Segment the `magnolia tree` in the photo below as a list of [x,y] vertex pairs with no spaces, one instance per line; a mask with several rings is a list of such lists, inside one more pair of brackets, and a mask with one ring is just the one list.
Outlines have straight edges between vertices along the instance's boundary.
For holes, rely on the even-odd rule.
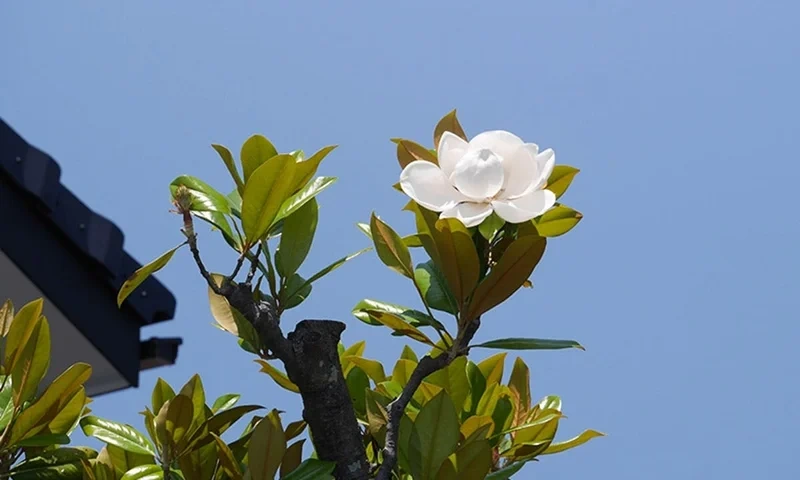
[[[1,426],[8,410],[10,419],[0,440],[3,469],[19,478],[52,478],[53,467],[84,478],[127,479],[288,479],[507,479],[537,457],[565,451],[603,434],[590,429],[569,440],[554,440],[563,415],[560,397],[550,395],[534,402],[527,364],[517,357],[504,384],[505,351],[476,362],[470,359],[474,349],[527,350],[582,348],[576,341],[529,338],[503,338],[477,344],[471,342],[483,319],[518,290],[532,287],[530,278],[549,240],[570,231],[581,219],[580,213],[558,202],[579,170],[555,163],[555,154],[504,131],[484,132],[469,140],[452,111],[435,126],[432,150],[407,139],[393,139],[402,171],[395,187],[410,198],[404,209],[414,214],[416,231],[403,237],[373,213],[368,223],[357,224],[373,245],[339,259],[312,275],[299,274],[312,244],[318,220],[317,196],[337,179],[315,175],[319,164],[335,147],[326,147],[307,158],[301,150],[281,154],[265,136],[254,135],[241,146],[240,169],[228,148],[214,144],[236,187],[228,196],[196,177],[180,176],[170,185],[176,212],[182,216],[185,241],[134,273],[118,293],[119,304],[148,276],[166,265],[179,248],[187,245],[208,288],[210,309],[218,327],[236,336],[239,346],[255,356],[261,370],[279,386],[300,395],[303,405],[302,419],[283,419],[279,410],[261,413],[262,405],[237,405],[238,395],[223,395],[208,405],[200,377],[195,376],[178,391],[159,379],[143,412],[146,435],[130,426],[88,415],[78,379],[70,383],[71,402],[82,407],[66,428],[49,428],[65,400],[46,389],[40,397],[4,393],[19,386],[11,374],[0,389]],[[286,334],[280,320],[309,296],[316,281],[369,249],[391,270],[406,277],[419,296],[419,309],[375,299],[363,299],[353,309],[354,318],[422,344],[426,352],[421,357],[408,345],[391,368],[365,356],[365,341],[345,346],[339,341],[346,324],[332,320],[301,320]],[[194,218],[210,224],[239,256],[229,273],[211,273],[202,260]],[[41,445],[65,437],[79,422],[84,432],[107,443],[101,451]],[[13,434],[25,415],[42,403],[52,406],[37,424],[46,426],[26,435]],[[237,421],[256,411],[235,441],[220,438]],[[19,348],[10,369],[25,363],[26,348]],[[414,266],[410,249],[419,249],[425,260]],[[11,326],[40,317],[40,308]]]

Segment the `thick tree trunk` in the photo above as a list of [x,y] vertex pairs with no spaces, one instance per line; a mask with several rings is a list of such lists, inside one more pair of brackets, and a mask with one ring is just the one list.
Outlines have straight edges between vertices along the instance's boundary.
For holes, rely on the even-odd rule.
[[335,473],[336,479],[369,479],[369,469],[362,438],[338,356],[338,345],[341,333],[346,328],[342,322],[326,320],[303,320],[288,336],[296,361],[289,373],[290,379],[298,385],[303,399],[304,409],[303,416],[311,431],[311,435],[319,458],[336,462],[337,466]]
[[254,302],[249,286],[243,284],[235,285],[225,293],[232,306],[244,315],[254,326],[262,343],[279,359],[283,362],[290,380],[298,386],[304,404],[303,418],[309,426],[313,443],[319,459],[335,462],[337,466],[334,473],[337,480],[365,480],[369,478],[369,467],[360,429],[343,374],[338,354],[338,346],[341,334],[345,328],[344,323],[330,320],[306,320],[299,322],[294,331],[284,338],[272,305],[266,302]]

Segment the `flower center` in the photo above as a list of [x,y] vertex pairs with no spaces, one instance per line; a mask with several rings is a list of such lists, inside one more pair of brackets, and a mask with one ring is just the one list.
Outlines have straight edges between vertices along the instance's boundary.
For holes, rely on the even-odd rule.
[[450,178],[456,188],[463,194],[475,202],[488,203],[497,197],[505,183],[504,179],[503,158],[491,150],[484,148],[468,152],[458,161]]

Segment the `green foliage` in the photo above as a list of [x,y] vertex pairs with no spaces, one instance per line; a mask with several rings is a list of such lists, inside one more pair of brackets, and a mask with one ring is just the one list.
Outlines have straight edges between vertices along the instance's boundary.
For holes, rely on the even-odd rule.
[[42,381],[49,368],[51,343],[49,323],[42,313],[44,304],[41,298],[27,304],[16,312],[10,300],[5,301],[0,310],[0,338],[2,365],[0,369],[0,459],[0,474],[25,479],[80,476],[82,461],[98,454],[94,450],[58,447],[69,443],[69,435],[88,411],[84,385],[91,375],[91,366],[80,362],[71,366],[48,385],[43,385]]
[[[583,217],[580,212],[559,203],[536,219],[513,225],[493,214],[473,229],[454,219],[445,219],[410,200],[404,209],[414,214],[415,231],[403,236],[373,213],[369,222],[356,225],[370,240],[372,246],[341,258],[309,276],[303,266],[312,247],[319,219],[318,194],[336,182],[336,177],[317,176],[317,168],[335,147],[324,147],[307,159],[301,150],[281,154],[265,136],[253,135],[242,145],[239,166],[228,148],[212,144],[230,174],[234,189],[227,197],[201,180],[188,176],[177,177],[170,187],[175,204],[184,221],[184,234],[196,255],[193,216],[210,224],[239,256],[233,276],[210,274],[219,287],[245,273],[255,299],[270,303],[279,317],[304,302],[316,281],[373,247],[381,263],[410,280],[422,304],[417,308],[371,299],[360,300],[351,313],[361,321],[426,345],[429,357],[449,355],[447,366],[427,376],[413,393],[400,421],[395,479],[506,479],[517,473],[527,462],[581,445],[603,434],[589,429],[566,441],[554,440],[563,415],[559,396],[546,396],[536,404],[532,402],[529,368],[521,358],[516,359],[507,382],[503,384],[506,351],[475,363],[466,357],[473,349],[528,350],[584,349],[576,341],[510,337],[469,344],[478,322],[491,322],[490,312],[523,288],[532,288],[531,277],[544,255],[549,240],[571,231]],[[284,428],[279,411],[251,419],[238,438],[230,443],[222,437],[232,424],[259,407],[238,404],[238,395],[221,395],[209,407],[199,377],[194,377],[177,392],[160,379],[153,390],[152,405],[144,410],[146,436],[129,426],[87,416],[80,422],[85,431],[109,444],[97,455],[67,462],[66,468],[89,465],[94,479],[173,478],[208,480],[226,479],[331,478],[334,464],[303,456],[305,422],[292,422]],[[421,358],[407,345],[392,368],[366,356],[364,341],[339,348],[339,361],[353,407],[363,432],[368,459],[374,468],[382,464],[390,407],[410,382]],[[18,356],[35,357],[50,346],[46,320],[34,320],[23,333],[8,326],[8,307],[0,308],[0,331],[28,339],[25,347],[5,354],[10,388],[0,388],[0,405],[30,397],[42,372],[40,360],[35,368],[15,363]],[[262,372],[283,389],[299,394],[299,390],[262,342],[251,323],[222,296],[209,287],[209,305],[217,327],[235,336],[242,349],[253,354]],[[408,139],[395,138],[397,159],[401,167],[416,161],[438,162],[436,149],[445,131],[468,140],[454,110],[443,117],[434,128],[432,149]],[[178,246],[136,272],[120,289],[119,304],[148,276],[167,264]],[[580,170],[558,164],[545,185],[559,198],[565,194]],[[46,440],[56,442],[65,422],[58,421],[59,428],[43,431]],[[63,403],[70,412],[85,405],[85,396]],[[411,249],[420,247],[428,257],[416,262]],[[4,409],[0,415],[0,428],[13,416]],[[17,441],[37,441],[39,431]],[[33,306],[24,315],[39,318]]]
[[[602,434],[590,429],[573,438],[562,442],[554,441],[559,422],[564,418],[559,397],[546,395],[538,404],[531,405],[529,370],[522,358],[516,358],[507,384],[503,382],[506,353],[500,353],[475,364],[461,357],[444,369],[426,377],[406,410],[404,421],[409,430],[404,438],[401,427],[400,450],[406,452],[406,461],[401,463],[401,473],[418,478],[482,478],[492,471],[500,479],[505,472],[513,472],[541,455],[557,453],[576,447]],[[347,379],[356,371],[371,372],[360,377],[368,382],[348,382],[352,399],[364,400],[364,409],[356,408],[359,421],[366,425],[364,443],[374,445],[371,461],[379,462],[378,451],[383,447],[388,419],[388,406],[405,384],[417,364],[416,355],[406,349],[388,377],[379,362],[365,358],[365,342],[359,342],[347,348],[341,347],[340,359]]]
[[332,466],[326,462],[312,461],[302,462],[303,440],[288,447],[287,442],[304,432],[305,422],[294,422],[283,428],[279,411],[273,410],[264,417],[253,417],[235,441],[228,443],[221,438],[231,427],[245,416],[261,408],[256,405],[236,405],[240,395],[228,394],[218,397],[210,407],[206,402],[206,396],[200,377],[195,374],[175,395],[175,389],[159,378],[152,392],[152,404],[143,411],[146,434],[131,426],[91,416],[83,418],[80,423],[85,433],[107,443],[102,452],[86,458],[85,470],[95,477],[116,480],[163,478],[166,471],[171,478],[199,480],[236,479],[272,479],[279,470],[282,478],[303,478],[307,475],[331,471]]

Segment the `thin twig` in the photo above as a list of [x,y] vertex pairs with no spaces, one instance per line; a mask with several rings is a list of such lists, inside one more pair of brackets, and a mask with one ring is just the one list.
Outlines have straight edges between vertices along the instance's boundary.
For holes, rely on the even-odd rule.
[[216,283],[207,270],[200,256],[200,253],[197,246],[197,239],[196,234],[192,233],[193,234],[187,234],[187,239],[193,256],[201,275],[206,281],[213,292],[219,295],[225,295],[225,291],[219,286]]
[[262,246],[261,248],[262,243],[259,243],[252,258],[251,259],[251,263],[250,268],[245,281],[245,285],[251,285],[253,279],[258,269],[259,262],[258,257],[260,253]]
[[242,266],[247,255],[247,250],[244,250],[239,257],[235,266],[234,270],[229,277],[229,279],[234,280],[235,278],[238,274]]
[[460,332],[449,351],[436,357],[426,356],[422,358],[415,368],[399,397],[392,402],[389,407],[389,418],[386,431],[385,446],[383,450],[383,462],[376,476],[376,480],[391,480],[393,470],[397,462],[398,452],[397,439],[398,441],[400,423],[409,402],[424,379],[431,374],[447,367],[455,358],[467,354],[469,344],[480,325],[480,318],[476,318]]

